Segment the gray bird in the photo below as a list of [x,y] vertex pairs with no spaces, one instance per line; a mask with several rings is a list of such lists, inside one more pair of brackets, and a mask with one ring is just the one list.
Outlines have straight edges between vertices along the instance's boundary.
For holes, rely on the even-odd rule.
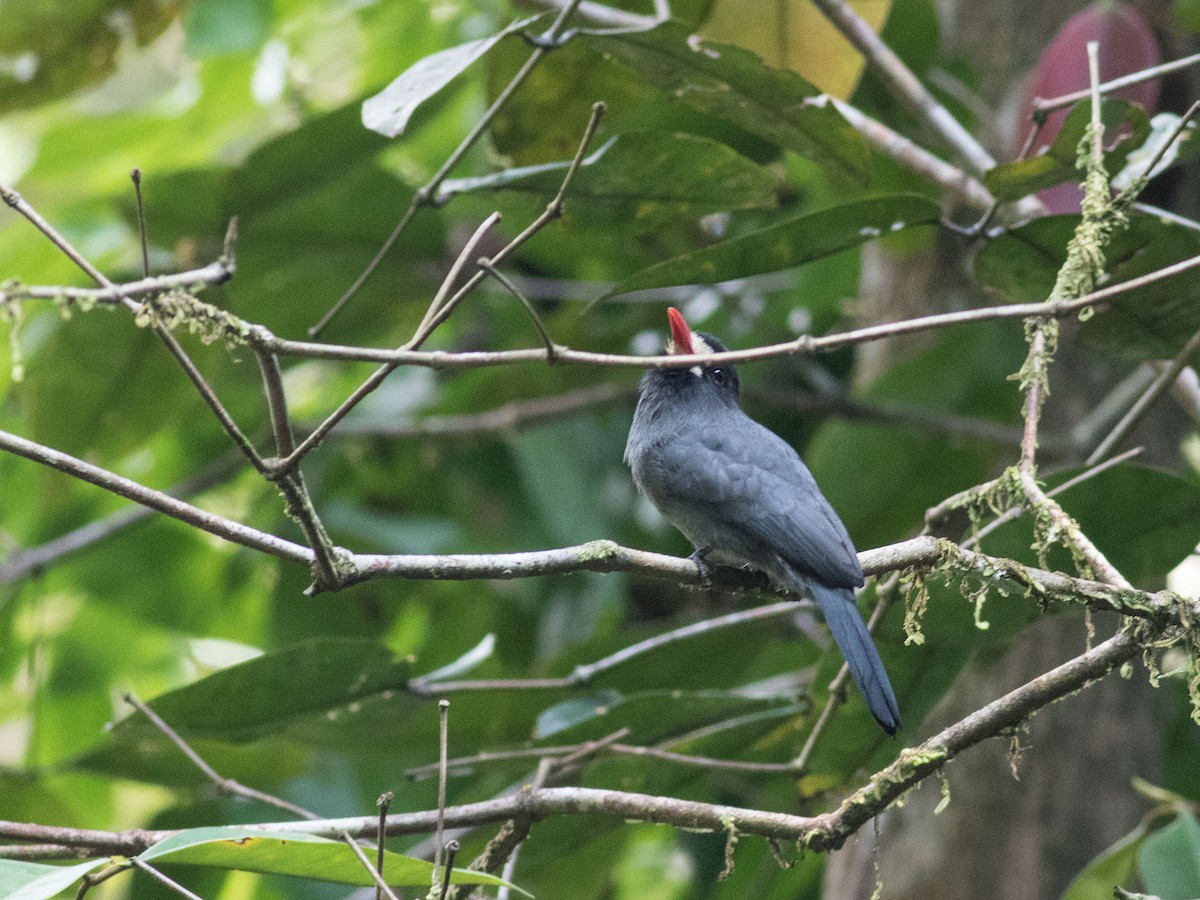
[[[650,369],[641,381],[638,402],[624,455],[639,488],[694,546],[693,559],[704,573],[706,557],[762,570],[791,592],[809,595],[817,602],[873,716],[890,735],[900,727],[899,708],[885,668],[855,602],[855,589],[865,581],[848,533],[796,451],[780,437],[747,416],[739,405],[739,380],[733,365],[716,365]],[[669,354],[702,354],[726,351],[726,346],[709,334],[692,332],[678,309],[668,309],[672,338],[666,349]]]

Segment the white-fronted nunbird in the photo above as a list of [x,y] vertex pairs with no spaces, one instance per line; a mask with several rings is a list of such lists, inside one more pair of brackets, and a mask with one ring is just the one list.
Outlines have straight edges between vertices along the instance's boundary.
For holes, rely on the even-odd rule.
[[[673,368],[651,368],[644,377],[624,456],[638,486],[695,547],[693,558],[703,573],[706,558],[758,568],[791,592],[811,596],[819,606],[873,716],[890,735],[901,726],[898,705],[885,668],[855,602],[855,590],[865,579],[846,529],[795,450],[780,437],[747,416],[740,407],[738,375],[732,365],[721,363]],[[726,347],[709,334],[693,332],[677,309],[668,310],[672,336],[667,353],[697,355],[726,351]]]

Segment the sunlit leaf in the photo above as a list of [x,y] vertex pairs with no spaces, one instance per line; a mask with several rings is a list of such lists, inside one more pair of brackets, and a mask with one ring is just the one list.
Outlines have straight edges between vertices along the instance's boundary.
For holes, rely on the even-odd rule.
[[[335,883],[365,886],[374,885],[375,881],[359,859],[344,842],[298,832],[272,831],[233,827],[208,827],[186,830],[165,839],[140,854],[142,860],[206,866],[268,874],[288,875]],[[430,885],[433,871],[432,863],[385,850],[383,866],[387,882],[393,885]],[[502,880],[486,873],[456,868],[450,878],[453,884],[483,884],[498,886],[508,884]],[[510,883],[511,888],[527,896],[532,896]],[[375,851],[371,850],[369,855],[374,862]]]
[[84,875],[105,864],[107,860],[94,860],[69,866],[55,866],[15,860],[0,859],[0,895],[10,900],[48,900],[72,885]]
[[382,91],[364,101],[362,108],[362,123],[369,129],[390,137],[401,134],[420,105],[438,93],[507,35],[527,28],[540,17],[535,16],[515,21],[505,28],[493,35],[438,52],[417,62],[395,79]]
[[[857,84],[865,63],[864,58],[818,8],[808,0],[798,3],[793,0],[715,0],[700,30],[705,37],[739,46],[754,52],[771,65],[797,72],[822,90],[842,99],[848,99]],[[892,0],[850,0],[848,6],[873,30],[878,32],[888,16]]]

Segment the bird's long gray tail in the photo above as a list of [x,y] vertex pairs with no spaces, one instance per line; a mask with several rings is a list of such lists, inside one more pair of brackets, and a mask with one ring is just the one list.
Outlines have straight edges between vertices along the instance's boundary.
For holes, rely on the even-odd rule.
[[832,587],[809,580],[806,585],[821,608],[829,628],[849,667],[850,673],[866,700],[869,709],[874,717],[888,734],[894,734],[900,726],[900,714],[896,698],[880,656],[865,623],[856,606],[854,591],[848,588]]

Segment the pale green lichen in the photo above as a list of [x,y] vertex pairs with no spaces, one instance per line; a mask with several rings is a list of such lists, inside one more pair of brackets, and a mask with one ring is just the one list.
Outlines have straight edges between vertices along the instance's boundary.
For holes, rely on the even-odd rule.
[[951,794],[949,782],[944,771],[939,770],[938,774],[941,785],[941,798],[933,811],[934,816],[939,815],[949,806],[951,799]]
[[726,841],[724,855],[724,866],[717,876],[718,881],[726,880],[734,872],[734,852],[739,836],[736,820],[731,816],[723,816],[721,821],[726,833]]
[[905,645],[920,645],[924,643],[925,637],[921,628],[921,623],[928,610],[930,596],[926,574],[912,567],[900,573],[899,586],[905,597],[905,613],[903,627],[905,634]]
[[235,315],[203,301],[187,290],[176,288],[165,292],[147,297],[135,312],[135,323],[140,327],[163,327],[171,331],[183,324],[206,345],[222,339],[228,347],[246,344],[252,326]]
[[589,542],[579,547],[577,553],[578,560],[583,563],[605,561],[617,558],[620,554],[620,546],[612,540],[601,539]]
[[23,303],[15,294],[15,288],[19,285],[14,281],[6,281],[0,288],[0,322],[7,324],[10,352],[10,377],[15,384],[23,381],[25,370],[20,344],[20,332],[24,317]]

